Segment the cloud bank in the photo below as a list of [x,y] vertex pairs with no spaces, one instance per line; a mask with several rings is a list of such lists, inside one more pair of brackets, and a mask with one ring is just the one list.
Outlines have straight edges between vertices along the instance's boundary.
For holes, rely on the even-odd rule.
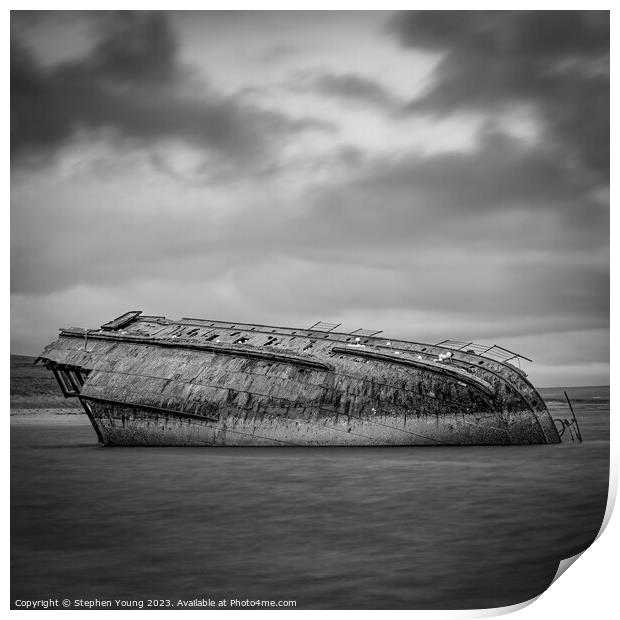
[[164,13],[121,13],[97,14],[98,39],[91,53],[76,61],[67,61],[51,68],[40,66],[24,42],[13,38],[11,48],[11,143],[13,160],[19,163],[29,158],[35,160],[52,155],[80,131],[108,131],[123,141],[148,143],[159,140],[180,140],[216,153],[227,159],[248,165],[267,155],[276,142],[301,131],[329,129],[328,125],[312,119],[292,119],[278,111],[261,109],[238,98],[222,95],[193,78],[191,69],[181,66],[177,56],[178,42]]

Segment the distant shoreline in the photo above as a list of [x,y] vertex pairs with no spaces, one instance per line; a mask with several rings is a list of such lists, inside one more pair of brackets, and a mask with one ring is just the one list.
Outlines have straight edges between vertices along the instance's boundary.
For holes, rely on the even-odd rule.
[[568,386],[569,385],[563,386],[538,386],[537,389],[540,390],[556,390],[567,389],[565,390],[574,389],[589,389],[596,388],[603,389],[605,388],[610,389],[610,384],[604,384],[600,385],[590,385]]
[[11,407],[10,418],[10,422],[11,426],[46,424],[64,424],[91,425],[83,409],[57,408],[15,408]]

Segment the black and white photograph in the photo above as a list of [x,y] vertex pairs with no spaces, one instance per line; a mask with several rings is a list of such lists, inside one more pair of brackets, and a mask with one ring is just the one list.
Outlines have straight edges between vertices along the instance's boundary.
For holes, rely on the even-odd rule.
[[575,558],[594,544],[609,516],[610,456],[610,10],[293,10],[171,10],[10,10],[10,608],[14,610],[239,610],[512,610],[536,600]]

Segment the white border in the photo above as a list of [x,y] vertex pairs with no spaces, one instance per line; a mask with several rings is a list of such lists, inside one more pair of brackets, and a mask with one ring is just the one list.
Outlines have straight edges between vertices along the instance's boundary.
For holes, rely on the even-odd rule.
[[[611,415],[611,438],[610,487],[608,505],[603,527],[604,533],[555,583],[536,599],[518,605],[488,610],[473,610],[456,612],[434,611],[411,611],[381,612],[392,616],[412,618],[476,618],[491,617],[519,611],[519,617],[528,620],[555,618],[615,617],[614,610],[618,609],[614,550],[619,549],[620,527],[617,514],[610,518],[618,486],[618,452],[619,440],[618,425]],[[534,2],[528,1],[499,6],[494,2],[448,2],[439,0],[431,3],[418,3],[395,1],[386,6],[370,2],[326,2],[322,1],[289,3],[283,2],[189,2],[180,0],[175,3],[152,1],[125,2],[93,2],[88,5],[92,9],[123,9],[194,10],[215,9],[238,10],[310,10],[319,9],[338,10],[457,9],[513,9],[611,10],[612,2]],[[10,96],[9,79],[10,36],[6,36],[4,57],[5,115],[5,185],[7,194],[10,188],[9,125],[9,106]],[[51,7],[49,2],[33,2],[12,2],[8,8],[18,10],[42,10],[84,9],[83,2],[60,2]],[[4,242],[2,249],[4,270],[2,274],[5,291],[9,292],[10,230],[9,208],[2,210]],[[4,516],[4,601],[9,602],[9,519],[7,501]],[[341,617],[349,612],[333,611],[298,611],[277,611],[278,617],[320,614],[322,618]],[[4,464],[4,496],[9,497],[9,428],[5,427]],[[617,32],[615,14],[612,10],[611,61],[612,69],[617,66],[616,37]],[[208,611],[209,616],[215,615],[229,618],[248,613],[263,615],[274,613],[270,611]],[[9,395],[9,351],[2,357],[2,377],[6,388],[5,395]],[[617,287],[612,285],[611,316],[618,316]],[[612,110],[618,109],[617,84],[612,72]],[[100,611],[96,617],[109,614],[144,615],[142,611]],[[351,612],[356,618],[375,617],[377,612],[370,610]],[[617,144],[617,125],[612,114],[611,147]],[[612,240],[617,238],[617,217],[612,210],[611,227]],[[4,325],[9,326],[10,296],[3,308]],[[10,33],[10,14],[6,10],[3,15],[5,22],[3,32]],[[617,170],[615,152],[612,148],[612,180]],[[612,380],[611,401],[615,404],[618,391]],[[179,610],[157,612],[158,617],[167,617]],[[612,324],[612,352],[617,341],[615,329]],[[615,379],[615,362],[611,358],[611,376]],[[612,250],[612,269],[616,262],[616,253]],[[80,612],[71,611],[71,618],[77,618]],[[613,205],[614,190],[612,186],[611,201]],[[11,423],[6,413],[6,425]]]

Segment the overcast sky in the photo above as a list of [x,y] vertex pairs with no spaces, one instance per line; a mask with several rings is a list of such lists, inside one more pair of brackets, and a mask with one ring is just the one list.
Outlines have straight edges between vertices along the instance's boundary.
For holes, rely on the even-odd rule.
[[11,72],[11,218],[12,352],[37,355],[63,326],[94,327],[132,308],[176,318],[188,316],[306,327],[318,320],[342,322],[344,328],[382,328],[388,336],[435,342],[448,338],[507,346],[535,360],[526,370],[538,386],[609,383],[609,21],[608,12],[451,12],[324,12],[12,13]]

